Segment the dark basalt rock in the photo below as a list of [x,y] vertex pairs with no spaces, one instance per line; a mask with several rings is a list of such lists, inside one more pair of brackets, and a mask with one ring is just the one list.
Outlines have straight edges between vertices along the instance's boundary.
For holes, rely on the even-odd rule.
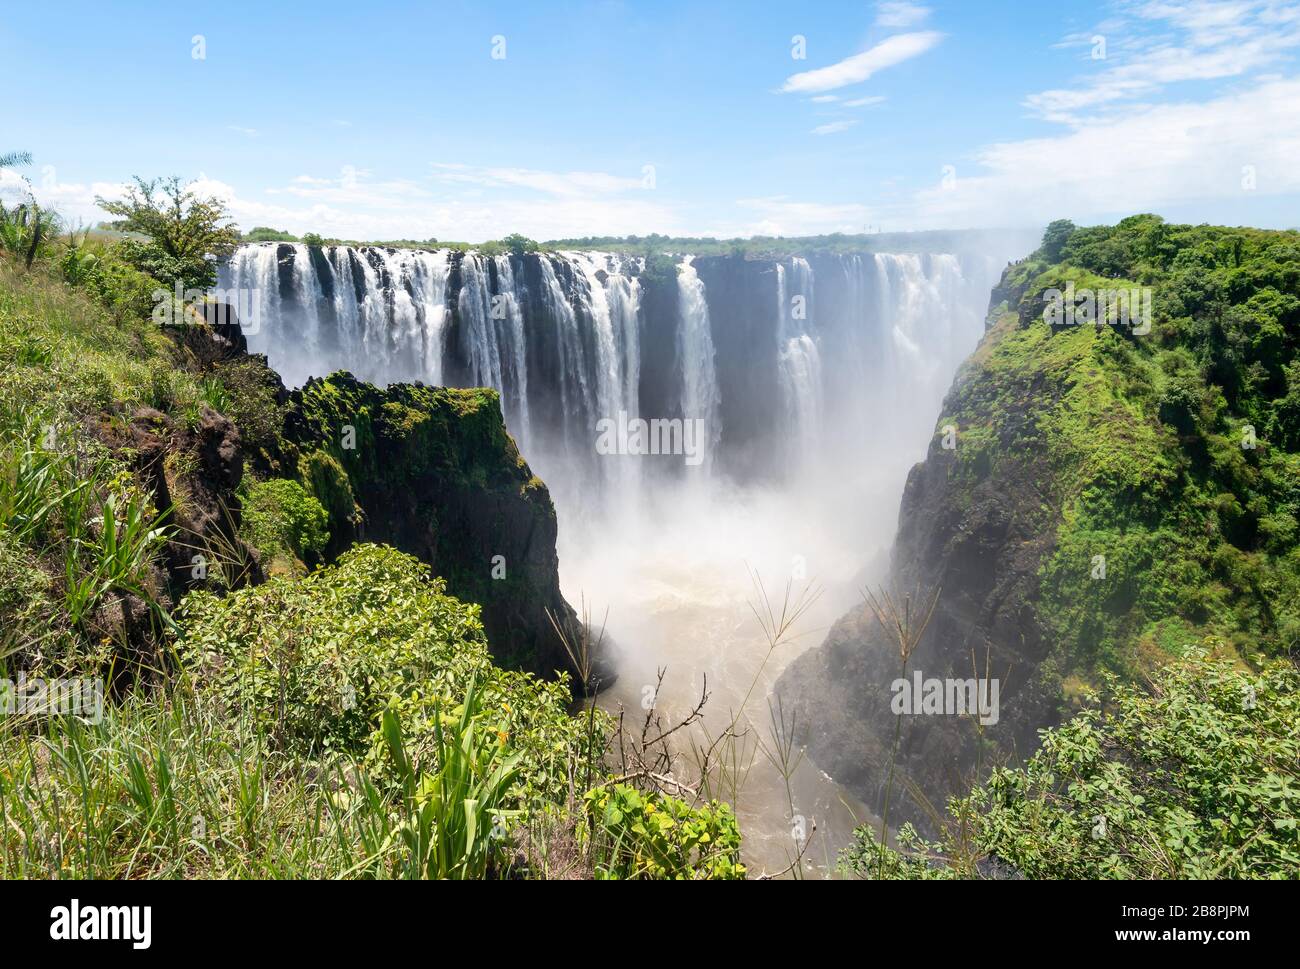
[[235,308],[228,303],[212,301],[204,301],[195,305],[195,310],[210,329],[214,338],[224,345],[225,352],[231,355],[242,355],[248,353],[248,344]]
[[311,382],[292,394],[285,430],[286,455],[331,513],[330,558],[357,541],[385,543],[418,557],[446,580],[449,594],[479,605],[492,653],[504,665],[550,676],[559,671],[577,672],[552,624],[552,618],[576,644],[581,624],[559,589],[556,513],[546,486],[535,477],[505,429],[498,395],[493,390],[436,388],[413,384],[394,384],[381,389],[341,372]]
[[[1010,447],[1018,417],[1028,419],[1028,400],[1019,416],[1014,407],[1000,432],[1008,446],[996,469],[962,464],[936,435],[925,461],[912,468],[905,488],[886,587],[899,596],[918,590],[940,594],[933,620],[907,663],[907,676],[919,670],[926,679],[998,678],[1000,686],[999,721],[979,729],[971,718],[953,715],[903,716],[890,810],[891,825],[908,819],[928,831],[931,806],[942,812],[947,797],[966,791],[976,771],[1032,753],[1039,729],[1059,722],[1056,690],[1043,685],[1038,674],[1049,648],[1036,612],[1040,568],[1055,547],[1055,513],[1044,510],[1054,504],[1042,485],[1053,480],[1045,450]],[[836,622],[823,645],[796,658],[777,684],[785,704],[797,711],[800,735],[816,765],[855,792],[878,811],[883,807],[888,769],[899,717],[891,710],[892,684],[902,674],[899,650],[864,603]],[[963,369],[943,411],[949,414],[953,397],[971,390],[972,371]],[[930,806],[910,795],[902,777],[916,784]]]

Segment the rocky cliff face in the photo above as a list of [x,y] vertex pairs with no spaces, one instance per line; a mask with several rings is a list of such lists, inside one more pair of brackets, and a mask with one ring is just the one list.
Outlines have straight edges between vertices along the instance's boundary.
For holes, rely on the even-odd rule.
[[[935,805],[967,785],[973,772],[1036,748],[1036,730],[1052,724],[1107,673],[1138,682],[1197,643],[1244,666],[1293,653],[1300,636],[1300,489],[1300,237],[1296,233],[1167,224],[1155,216],[1135,216],[1111,227],[1052,226],[1041,250],[1007,270],[993,294],[987,333],[953,383],[925,461],[911,471],[903,498],[887,589],[939,596],[934,617],[906,667],[928,680],[996,678],[1000,685],[998,721],[981,727],[949,711],[898,717],[890,707],[902,669],[897,647],[866,606],[835,624],[824,645],[793,662],[778,688],[796,709],[815,762],[879,807],[897,727],[900,771]],[[895,783],[892,820],[926,818],[920,800]]]
[[[904,716],[900,735],[899,768],[936,806],[965,787],[978,761],[1033,750],[1037,729],[1058,720],[1057,689],[1038,674],[1047,651],[1037,609],[1039,569],[1054,545],[1054,513],[1043,485],[1052,478],[1042,451],[1009,448],[994,475],[986,465],[963,466],[959,450],[945,449],[942,429],[932,443],[926,460],[912,469],[904,492],[887,589],[918,602],[938,592],[936,612],[905,668],[909,682],[918,671],[927,680],[999,679],[999,722],[977,728],[971,719],[953,716]],[[865,603],[835,623],[824,644],[795,661],[780,680],[779,691],[798,712],[805,742],[816,764],[880,810],[897,719],[891,708],[893,684],[903,673],[898,647]],[[944,408],[954,414],[988,391],[976,360],[963,370]],[[925,824],[927,811],[896,782],[890,817]],[[1012,398],[1024,401],[1016,420],[1028,420],[1029,396],[1047,389],[1032,382],[1002,389]],[[1015,425],[1003,429],[1007,444],[1015,437]]]
[[573,666],[548,616],[575,635],[578,619],[559,591],[555,512],[546,486],[534,476],[505,429],[498,394],[490,389],[462,390],[396,383],[382,390],[342,372],[312,382],[290,396],[284,434],[285,459],[310,486],[330,514],[332,557],[356,541],[385,543],[420,557],[447,581],[450,594],[479,605],[492,652],[501,663],[549,676]]

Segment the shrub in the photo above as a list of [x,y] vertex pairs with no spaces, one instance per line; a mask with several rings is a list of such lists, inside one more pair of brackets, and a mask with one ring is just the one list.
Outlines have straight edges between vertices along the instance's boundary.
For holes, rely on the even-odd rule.
[[387,708],[402,720],[408,753],[418,769],[427,758],[436,758],[436,717],[463,702],[471,680],[481,686],[484,718],[505,748],[524,755],[510,796],[518,806],[565,799],[572,771],[604,752],[604,718],[594,740],[587,742],[583,724],[566,714],[570,696],[566,680],[548,683],[526,674],[502,671],[491,664],[477,608],[445,595],[445,584],[416,559],[385,546],[357,545],[335,563],[302,578],[281,576],[221,598],[205,592],[190,593],[180,608],[184,630],[178,649],[205,693],[254,722],[279,748],[310,756],[333,750],[364,757],[382,773],[387,763],[387,744],[379,729],[381,715]]
[[900,837],[901,851],[881,849],[870,830],[860,830],[858,844],[840,859],[849,870],[872,877],[881,866],[887,876],[905,878],[979,874],[978,859],[989,858],[1030,878],[1123,879],[1180,878],[1202,879],[1291,878],[1300,867],[1300,764],[1300,672],[1283,660],[1256,674],[1197,650],[1159,672],[1149,693],[1110,677],[1108,701],[1043,734],[1041,749],[1021,768],[996,770],[986,783],[949,805],[952,820],[937,843],[924,843],[910,830]]
[[190,191],[176,178],[147,181],[137,177],[122,200],[95,199],[99,206],[120,219],[117,228],[146,235],[149,241],[129,240],[122,247],[123,256],[142,270],[169,285],[178,284],[184,289],[207,289],[215,284],[217,270],[209,258],[228,256],[240,242],[239,233],[229,222],[224,202],[215,197],[201,197]]
[[746,869],[740,862],[740,836],[731,807],[716,800],[693,808],[683,801],[664,794],[646,794],[625,783],[594,788],[584,796],[586,810],[597,836],[593,845],[596,855],[595,875],[599,879],[744,879]]
[[315,562],[324,549],[329,538],[327,513],[318,500],[308,493],[297,482],[284,479],[272,479],[252,484],[244,501],[241,528],[242,537],[269,561],[286,556],[305,563]]
[[281,242],[294,242],[298,241],[297,237],[287,231],[279,230],[263,226],[257,226],[242,235],[242,240],[246,242],[266,242],[270,241]]

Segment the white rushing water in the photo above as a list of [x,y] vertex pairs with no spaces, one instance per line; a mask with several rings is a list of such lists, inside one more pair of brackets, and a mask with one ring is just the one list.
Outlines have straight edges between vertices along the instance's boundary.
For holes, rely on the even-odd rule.
[[[263,244],[243,246],[221,270],[220,286],[251,307],[250,349],[265,353],[290,386],[341,368],[371,381],[492,386],[500,391],[506,423],[532,467],[549,485],[557,508],[562,588],[572,603],[586,602],[615,644],[619,681],[600,702],[639,717],[645,692],[666,669],[659,709],[684,714],[708,682],[705,727],[716,732],[738,715],[753,762],[737,805],[751,865],[773,871],[788,863],[794,814],[818,830],[808,857],[818,873],[828,870],[861,814],[839,788],[805,762],[792,781],[793,812],[784,782],[753,745],[767,740],[770,689],[790,659],[816,644],[884,565],[908,468],[923,457],[952,376],[982,334],[984,308],[1003,261],[986,255],[866,253],[780,259],[742,277],[738,260],[679,258],[671,297],[651,300],[642,259],[585,251],[526,256]],[[703,461],[594,452],[596,421],[624,418],[701,419],[708,445]],[[788,590],[821,589],[821,595],[783,644],[771,652],[751,608],[762,605],[756,576],[776,610]],[[709,291],[711,283],[769,287],[738,310]]]
[[678,333],[677,349],[682,371],[682,392],[681,407],[683,419],[698,421],[704,429],[704,456],[701,464],[702,476],[707,477],[711,469],[721,432],[718,410],[720,403],[716,369],[715,350],[705,289],[692,263],[692,257],[686,256],[678,268],[680,325]]

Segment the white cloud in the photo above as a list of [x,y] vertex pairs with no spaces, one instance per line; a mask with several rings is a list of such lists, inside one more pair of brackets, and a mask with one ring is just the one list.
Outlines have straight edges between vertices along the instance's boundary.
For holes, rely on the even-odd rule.
[[877,12],[876,25],[884,27],[906,29],[917,25],[927,20],[932,11],[925,6],[905,0],[885,0],[876,4]]
[[895,35],[870,48],[830,66],[792,75],[785,82],[781,90],[785,92],[812,93],[832,90],[865,81],[878,72],[925,53],[941,41],[944,35],[933,30]]
[[828,103],[835,102],[839,100],[838,96],[834,95],[819,95],[808,99],[813,103]]
[[869,96],[845,101],[843,106],[851,108],[873,106],[884,102],[888,99],[883,96]]
[[0,170],[0,198],[11,204],[33,195],[40,206],[57,211],[68,227],[93,225],[110,218],[95,202],[97,196],[113,199],[121,197],[125,193],[126,185],[119,183],[100,181],[88,183],[59,182],[52,167],[46,167],[42,172],[25,179],[17,172],[7,169]]
[[[1210,100],[1137,107],[1124,115],[1085,120],[1063,135],[990,145],[975,156],[985,173],[959,177],[951,188],[925,189],[907,202],[905,210],[930,226],[987,225],[1072,215],[1078,217],[1147,211],[1176,205],[1247,199],[1251,195],[1286,195],[1300,192],[1300,169],[1294,163],[1300,155],[1300,78],[1272,79]],[[1253,169],[1257,187],[1250,193],[1243,186],[1244,169]]]
[[476,167],[444,163],[433,165],[435,178],[448,182],[456,182],[491,188],[522,188],[556,196],[575,197],[613,194],[647,189],[652,182],[644,171],[639,177],[619,176],[601,172],[570,171],[566,172],[551,172],[520,168],[498,167]]
[[734,204],[752,218],[706,230],[703,234],[721,238],[756,235],[787,236],[814,235],[838,232],[851,233],[863,231],[863,227],[875,216],[873,210],[861,203],[821,203],[796,201],[784,196],[739,199]]
[[[372,178],[367,170],[347,169],[337,177],[297,176],[288,185],[264,192],[269,201],[242,196],[230,185],[202,177],[194,190],[224,198],[233,217],[244,228],[265,224],[300,234],[309,230],[327,237],[367,240],[406,238],[477,242],[519,232],[539,240],[591,235],[684,234],[687,228],[674,208],[643,189],[642,180],[591,172],[552,173],[516,168],[479,168],[465,165],[439,164],[428,181]],[[498,189],[490,197],[482,195],[482,188]]]
[[1073,35],[1059,46],[1093,46],[1093,37],[1105,38],[1106,55],[1091,76],[1080,77],[1073,86],[1050,89],[1027,96],[1023,105],[1046,120],[1074,124],[1080,121],[1082,111],[1106,109],[1123,102],[1153,97],[1170,84],[1241,77],[1278,63],[1286,53],[1300,47],[1300,5],[1282,0],[1156,0],[1142,3],[1131,0],[1120,8],[1126,13],[1088,35]]
[[843,120],[829,123],[818,126],[811,130],[811,134],[819,136],[823,136],[842,132],[850,129],[859,123],[856,119],[852,120]]
[[256,137],[258,133],[257,129],[233,125],[227,125],[227,129],[234,132],[245,135],[247,137]]

